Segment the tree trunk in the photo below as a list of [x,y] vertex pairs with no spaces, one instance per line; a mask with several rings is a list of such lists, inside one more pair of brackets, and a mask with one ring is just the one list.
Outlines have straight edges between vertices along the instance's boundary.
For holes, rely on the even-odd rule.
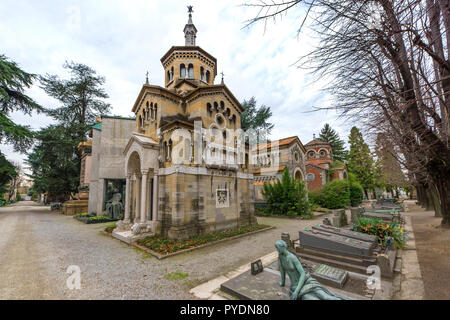
[[430,186],[428,186],[426,190],[426,195],[427,201],[425,209],[426,211],[430,211],[434,210],[434,206],[432,194],[432,190]]

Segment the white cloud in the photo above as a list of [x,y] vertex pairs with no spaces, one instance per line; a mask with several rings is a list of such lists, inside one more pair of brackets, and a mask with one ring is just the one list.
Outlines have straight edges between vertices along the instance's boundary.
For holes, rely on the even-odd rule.
[[[64,78],[65,72],[62,66],[66,59],[88,64],[106,78],[106,89],[110,97],[108,101],[112,106],[112,114],[130,116],[132,106],[149,70],[151,84],[163,85],[164,75],[160,59],[172,45],[182,45],[184,40],[182,31],[187,20],[186,4],[194,5],[193,20],[198,30],[197,44],[218,59],[218,72],[224,71],[226,84],[240,101],[255,96],[259,103],[272,107],[275,127],[272,135],[273,139],[296,135],[306,144],[326,121],[339,132],[342,138],[348,139],[348,128],[336,119],[335,111],[307,113],[314,106],[318,107],[327,104],[328,98],[319,90],[326,85],[320,81],[312,82],[306,71],[293,66],[299,57],[310,50],[315,41],[306,30],[297,37],[297,31],[302,15],[302,9],[296,9],[275,23],[268,22],[266,30],[262,23],[243,29],[246,20],[254,16],[255,12],[248,8],[240,6],[245,0],[214,1],[206,0],[184,1],[175,0],[95,1],[53,1],[47,0],[33,1],[3,0],[0,4],[0,12],[10,12],[0,20],[0,42],[2,46],[2,53],[18,63],[26,71],[38,74],[57,74]],[[52,122],[42,115],[30,117],[14,113],[14,120],[38,130]],[[28,94],[47,107],[57,106],[58,102],[47,96],[36,84]],[[18,160],[25,157],[13,153],[10,147],[2,145],[0,149],[8,158]],[[220,82],[220,74],[215,81]]]

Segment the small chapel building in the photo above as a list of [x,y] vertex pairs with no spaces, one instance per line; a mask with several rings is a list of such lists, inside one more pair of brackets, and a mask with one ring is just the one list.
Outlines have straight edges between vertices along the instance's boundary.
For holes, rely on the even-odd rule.
[[219,84],[214,83],[217,73],[217,59],[196,44],[197,29],[192,21],[192,8],[189,8],[188,23],[184,26],[185,46],[172,46],[160,59],[165,75],[164,86],[151,84],[146,80],[131,110],[136,116],[135,127],[123,151],[125,183],[124,219],[119,221],[112,235],[129,243],[146,234],[157,234],[172,239],[182,239],[203,233],[223,230],[256,223],[253,205],[254,199],[253,176],[248,166],[248,144],[242,143],[235,134],[241,127],[242,106],[223,81]]
[[264,183],[273,183],[281,179],[283,172],[287,169],[291,176],[292,177],[299,180],[304,181],[306,176],[305,157],[306,149],[300,140],[297,136],[293,136],[282,139],[273,141],[256,146],[252,151],[252,160],[254,165],[253,172],[254,177],[255,199],[256,202],[264,202],[262,191]]
[[337,179],[347,179],[348,177],[347,170],[345,164],[334,162],[333,157],[332,149],[331,145],[324,141],[316,138],[314,134],[313,140],[309,142],[305,145],[306,151],[306,172],[307,190],[316,190],[320,189],[328,182]]

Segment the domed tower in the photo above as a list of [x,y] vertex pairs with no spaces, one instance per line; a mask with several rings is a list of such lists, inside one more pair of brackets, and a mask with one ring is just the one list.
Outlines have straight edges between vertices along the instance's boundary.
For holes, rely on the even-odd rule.
[[333,162],[332,149],[330,145],[326,142],[322,140],[318,139],[317,140],[314,134],[313,140],[305,145],[306,152],[306,156],[308,163],[325,167],[327,169],[329,168],[329,164]]
[[165,87],[169,89],[173,89],[177,92],[181,92],[194,89],[196,87],[204,85],[212,85],[217,74],[217,59],[196,45],[196,38],[197,30],[192,20],[192,6],[188,7],[189,16],[188,21],[184,28],[185,40],[185,46],[172,46],[167,53],[160,59],[165,71]]

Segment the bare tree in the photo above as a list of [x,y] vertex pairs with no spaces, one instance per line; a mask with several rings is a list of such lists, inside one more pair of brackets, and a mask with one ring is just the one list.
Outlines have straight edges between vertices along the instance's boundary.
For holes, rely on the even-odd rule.
[[387,135],[401,153],[399,159],[407,170],[418,191],[419,201],[432,203],[437,214],[443,216],[442,226],[450,227],[450,153],[448,141],[449,133],[450,89],[450,49],[448,45],[450,38],[450,1],[426,0],[325,0],[291,1],[275,0],[268,2],[262,0],[245,4],[260,10],[254,18],[248,21],[248,25],[260,21],[267,21],[296,8],[304,10],[304,16],[299,23],[302,27],[307,18],[311,20],[311,27],[320,37],[320,43],[314,50],[298,61],[299,67],[311,68],[316,75],[330,79],[328,90],[335,98],[333,107],[340,111],[341,115],[360,122],[367,133]]

